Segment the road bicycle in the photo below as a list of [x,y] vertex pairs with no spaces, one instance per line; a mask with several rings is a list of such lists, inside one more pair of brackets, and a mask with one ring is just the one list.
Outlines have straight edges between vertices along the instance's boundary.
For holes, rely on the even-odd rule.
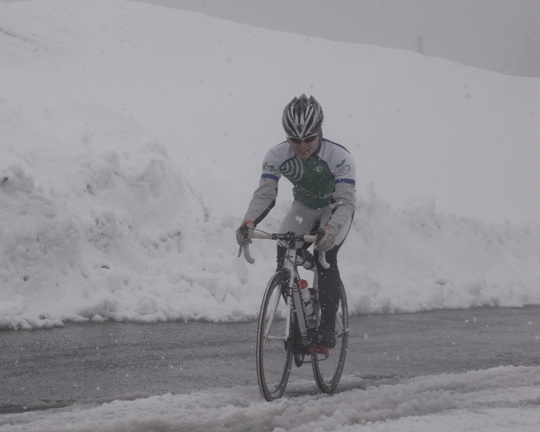
[[[256,362],[258,382],[262,396],[268,401],[280,398],[283,394],[287,385],[293,361],[298,368],[305,363],[311,363],[316,384],[322,393],[334,393],[342,374],[346,358],[348,335],[348,314],[346,294],[343,285],[335,288],[341,291],[335,326],[336,345],[330,352],[322,353],[317,352],[314,338],[320,323],[321,311],[318,299],[316,266],[313,255],[305,253],[306,249],[297,247],[301,244],[315,243],[316,235],[297,235],[291,232],[283,234],[253,230],[251,239],[268,239],[277,241],[287,248],[283,266],[278,268],[269,281],[262,302],[258,323],[256,349]],[[312,288],[307,287],[308,282],[300,276],[300,268],[313,270]],[[254,262],[248,244],[243,249],[245,259],[250,263]],[[325,268],[329,267],[324,254],[317,251],[315,255],[319,257],[319,263]]]

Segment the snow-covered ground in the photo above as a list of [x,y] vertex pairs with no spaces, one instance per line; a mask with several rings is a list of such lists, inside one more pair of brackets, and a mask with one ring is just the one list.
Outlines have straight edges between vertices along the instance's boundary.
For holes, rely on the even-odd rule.
[[[358,162],[358,205],[355,223],[339,257],[352,313],[405,312],[434,309],[540,304],[540,170],[540,80],[501,75],[403,51],[334,42],[265,30],[186,12],[125,0],[45,0],[0,4],[0,328],[39,328],[59,326],[68,321],[107,320],[149,322],[180,320],[242,321],[256,317],[265,283],[274,266],[274,245],[265,241],[253,245],[254,266],[238,258],[234,234],[258,180],[261,160],[267,148],[282,140],[281,109],[294,95],[314,94],[326,110],[325,135],[347,146]],[[428,377],[341,394],[332,399],[307,397],[269,405],[260,403],[254,387],[114,403],[100,407],[68,409],[65,413],[38,413],[0,417],[0,430],[18,430],[5,422],[33,422],[19,430],[60,430],[93,430],[192,430],[234,430],[257,421],[251,430],[290,430],[296,422],[310,422],[323,430],[445,430],[445,424],[486,425],[486,430],[525,430],[538,423],[540,392],[535,368],[502,368],[453,376]],[[282,181],[279,203],[263,225],[274,231],[290,200],[290,188]]]
[[[510,431],[537,432],[540,421],[540,375],[537,368],[517,367],[501,367],[483,371],[475,371],[454,375],[426,376],[339,393],[333,396],[305,396],[286,398],[269,403],[261,401],[256,386],[206,390],[186,395],[167,394],[133,401],[117,401],[100,405],[89,405],[49,411],[39,411],[22,414],[0,416],[0,431],[112,432],[159,432],[164,431],[200,432],[217,431],[221,432],[284,431],[307,432],[357,431],[390,432],[453,432],[457,430],[464,432],[506,432]],[[297,388],[312,387],[313,383],[295,382]]]

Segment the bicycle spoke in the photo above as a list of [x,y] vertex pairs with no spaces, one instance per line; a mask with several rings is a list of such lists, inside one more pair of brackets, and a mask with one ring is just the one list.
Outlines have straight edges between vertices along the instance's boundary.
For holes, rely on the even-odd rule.
[[267,320],[265,328],[266,330],[264,335],[265,339],[269,337],[269,333],[273,327],[273,323],[274,319],[278,313],[278,307],[281,295],[279,289],[275,289],[271,296],[268,309],[265,317]]
[[259,387],[264,398],[269,401],[281,397],[285,389],[290,372],[292,359],[292,338],[289,327],[292,310],[285,300],[282,294],[282,287],[286,281],[284,274],[276,273],[267,286],[260,313],[257,336],[257,371]]

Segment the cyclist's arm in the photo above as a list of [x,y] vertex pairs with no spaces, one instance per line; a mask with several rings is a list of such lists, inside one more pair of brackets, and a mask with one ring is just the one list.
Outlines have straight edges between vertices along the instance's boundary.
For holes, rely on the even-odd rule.
[[337,151],[333,163],[335,179],[336,182],[333,194],[333,200],[336,206],[328,225],[334,229],[337,234],[343,228],[348,229],[355,211],[356,201],[355,195],[356,181],[356,168],[353,156],[347,151],[339,150],[339,147],[333,147]]
[[336,184],[333,196],[336,207],[329,222],[326,224],[334,229],[337,234],[343,227],[349,228],[350,222],[355,210],[355,185],[351,183],[345,183],[341,182]]
[[278,182],[281,176],[279,169],[279,160],[278,153],[275,146],[267,152],[263,161],[262,169],[262,173],[258,188],[255,190],[247,211],[244,217],[244,221],[253,221],[256,225],[261,222],[275,205],[278,189]]
[[244,221],[253,221],[257,225],[262,221],[274,206],[276,201],[278,181],[274,179],[262,177],[258,187],[255,191],[252,198],[247,211],[244,217]]

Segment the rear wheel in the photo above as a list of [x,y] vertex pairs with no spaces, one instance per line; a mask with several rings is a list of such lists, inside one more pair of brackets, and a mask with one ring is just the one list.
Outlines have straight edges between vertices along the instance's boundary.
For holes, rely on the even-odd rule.
[[348,333],[348,312],[346,294],[343,284],[341,284],[340,291],[340,300],[335,322],[336,342],[335,348],[330,350],[329,356],[322,354],[312,354],[312,364],[315,380],[320,390],[325,393],[333,393],[337,387],[343,371],[347,351]]
[[291,298],[283,293],[287,288],[287,274],[283,272],[276,272],[269,282],[263,300],[258,321],[256,363],[259,388],[263,397],[268,401],[281,397],[287,384],[291,368],[294,340],[288,324],[292,322],[292,308],[289,303]]

